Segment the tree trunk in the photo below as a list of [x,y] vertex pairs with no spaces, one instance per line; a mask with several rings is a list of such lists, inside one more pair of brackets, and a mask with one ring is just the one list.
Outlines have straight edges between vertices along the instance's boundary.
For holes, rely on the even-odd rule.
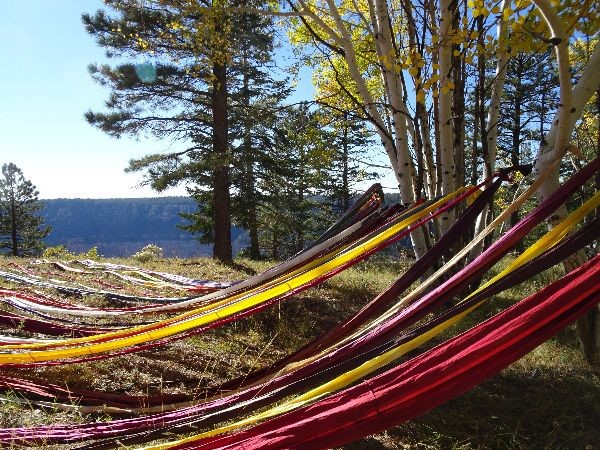
[[[460,45],[453,45],[452,61],[453,81],[455,85],[453,92],[452,106],[453,128],[453,146],[455,169],[455,186],[464,186],[465,182],[465,83],[465,64],[463,59],[459,56],[454,56],[454,50],[460,52]],[[453,29],[458,29],[461,15],[457,5],[457,0],[451,2]]]
[[480,107],[482,89],[481,89],[483,82],[479,79],[476,84],[474,96],[475,97],[473,117],[473,129],[471,155],[471,163],[470,184],[476,185],[479,177],[478,170],[478,150],[480,135],[480,117],[481,105]]
[[[504,86],[509,56],[507,49],[508,29],[507,23],[503,19],[499,19],[497,27],[498,45],[498,58],[496,66],[496,74],[494,82],[492,86],[491,99],[487,116],[487,123],[485,123],[485,118],[482,112],[480,119],[482,121],[480,127],[482,138],[483,174],[483,178],[486,179],[492,176],[495,170],[495,166],[497,146],[499,113],[500,113],[500,103],[504,90]],[[482,211],[476,222],[475,231],[476,235],[483,231],[491,221],[493,215],[487,205]],[[481,242],[474,247],[470,253],[470,257],[474,258],[480,254],[485,243]],[[484,61],[479,66],[479,77],[485,77]],[[501,3],[501,11],[504,11],[506,4],[506,0]],[[485,98],[485,93],[481,91],[482,105]],[[480,34],[483,27],[483,19],[481,19],[480,26]]]
[[213,257],[225,263],[232,263],[231,233],[230,190],[229,152],[228,139],[227,94],[226,67],[224,63],[216,62],[213,65],[213,89],[212,102],[213,124],[213,155],[214,159],[213,178],[214,232]]
[[[512,135],[511,160],[511,164],[514,166],[520,165],[520,161],[521,125],[521,110],[523,99],[521,92],[521,79],[519,75],[522,73],[522,61],[520,58],[517,62],[516,82],[515,86],[514,111]],[[517,209],[511,214],[510,221],[511,226],[516,225],[520,218],[519,211]],[[524,242],[520,241],[517,245],[516,249],[521,253],[524,249]],[[514,188],[510,190],[514,192]]]
[[248,159],[246,163],[246,173],[248,186],[247,213],[247,223],[250,242],[249,251],[249,257],[252,259],[260,259],[260,249],[258,228],[257,205],[257,198],[255,185],[254,164],[252,160]]
[[[415,201],[414,183],[415,173],[409,149],[407,119],[409,114],[403,99],[400,70],[389,56],[395,55],[396,47],[393,37],[387,3],[382,0],[375,0],[374,3],[369,3],[371,19],[382,76],[392,111],[392,126],[386,131],[385,126],[378,127],[379,134],[390,158],[399,188],[402,203],[411,204]],[[411,233],[412,246],[416,257],[419,258],[428,250],[423,230],[418,229]],[[354,58],[354,64],[356,69],[356,62]]]
[[[600,88],[598,88],[596,92],[596,101],[597,117],[600,118]],[[600,158],[600,126],[598,127],[597,136],[597,141],[596,156]],[[600,192],[600,172],[598,172],[595,178],[596,190]],[[597,213],[600,214],[600,212]]]
[[279,215],[279,211],[275,211],[275,223],[272,224],[272,229],[271,252],[271,259],[275,260],[275,261],[279,260],[280,255],[279,252],[280,247],[279,228],[279,222],[280,218]]
[[[533,0],[534,4],[543,12],[543,16],[549,27],[556,43],[555,48],[559,71],[560,93],[560,106],[549,131],[541,143],[535,162],[535,171],[538,177],[545,176],[544,182],[538,191],[538,198],[541,202],[558,187],[558,165],[550,174],[546,174],[555,162],[563,158],[576,121],[580,116],[584,106],[595,92],[600,88],[600,43],[596,45],[588,63],[574,89],[571,83],[568,48],[568,36],[563,27],[562,23],[551,5],[545,0]],[[577,324],[578,335],[584,355],[594,371],[600,374],[600,315],[597,307],[587,315],[579,320]],[[566,216],[566,208],[563,204],[549,220],[549,227]],[[564,266],[568,269],[580,263],[579,259],[566,260]]]
[[408,137],[405,118],[406,109],[401,100],[401,93],[398,80],[392,80],[394,73],[387,69],[394,48],[391,39],[390,25],[385,2],[381,0],[375,0],[377,7],[373,2],[369,2],[370,17],[374,35],[377,39],[375,43],[380,63],[384,83],[393,108],[397,108],[395,114],[401,119],[396,121],[394,116],[393,126],[400,130],[397,136],[393,137],[393,130],[385,123],[385,119],[377,108],[377,103],[373,98],[360,69],[351,35],[340,12],[333,1],[329,0],[327,4],[333,20],[333,26],[326,24],[316,11],[309,8],[304,2],[300,2],[306,13],[322,30],[328,34],[341,49],[351,78],[356,85],[362,106],[370,121],[374,124],[379,135],[399,185],[400,193],[403,202],[413,203],[412,168],[408,146]]
[[259,240],[257,211],[258,205],[254,167],[254,161],[251,135],[252,131],[252,127],[249,122],[250,102],[249,83],[248,74],[244,70],[243,81],[243,102],[245,109],[246,119],[244,123],[245,129],[243,143],[243,156],[244,166],[243,182],[245,193],[241,194],[246,196],[245,226],[246,225],[250,240],[249,253],[251,259],[260,259],[260,247]]
[[416,113],[414,121],[415,135],[415,153],[417,164],[417,178],[415,184],[415,194],[416,198],[423,197],[425,177],[424,156],[424,152],[420,120],[422,116],[421,109],[423,109],[423,105],[419,102],[416,103]]
[[437,171],[434,157],[434,153],[431,138],[431,131],[427,113],[424,106],[425,105],[417,104],[417,111],[421,133],[421,138],[425,160],[425,174],[426,178],[425,185],[426,186],[425,193],[427,197],[432,198],[436,196],[437,184]]
[[12,254],[14,256],[19,256],[18,238],[17,227],[17,214],[16,199],[11,195],[11,232]]
[[349,174],[349,144],[348,127],[349,129],[348,120],[348,113],[344,111],[343,130],[342,155],[342,188],[341,205],[343,211],[347,211],[350,206],[350,197]]
[[[440,0],[440,41],[438,54],[439,56],[440,78],[439,107],[440,146],[438,150],[440,156],[442,196],[455,190],[455,167],[453,147],[452,99],[453,95],[451,91],[454,89],[452,77],[452,66],[451,62],[452,46],[451,38],[452,26],[451,0]],[[453,211],[449,210],[441,215],[440,230],[442,234],[451,226],[454,216]]]
[[[305,205],[305,178],[302,167],[300,169],[298,178],[299,182],[296,192],[296,201],[299,206],[297,213],[294,214],[296,220],[295,229],[295,235],[293,252],[295,253],[300,251],[304,248],[307,222],[307,211]],[[300,161],[306,161],[306,153],[302,147],[300,150]]]
[[[424,141],[432,151],[429,159],[425,159],[432,168],[431,175],[429,180],[432,184],[429,192],[430,198],[441,195],[442,189],[442,169],[440,157],[440,131],[439,82],[436,84],[438,95],[433,96],[432,102],[433,118],[432,116],[433,132],[433,142],[431,138],[431,127],[428,121],[426,128],[430,135],[428,139]],[[434,0],[426,0],[424,8],[427,14],[427,19],[432,35],[439,35],[437,16],[436,15],[436,4]],[[433,233],[436,239],[440,237],[441,219],[437,216],[432,222]],[[432,51],[431,56],[432,67],[439,66],[439,53]],[[432,144],[435,146],[435,154],[433,153]],[[434,70],[433,74],[437,73]]]
[[[579,319],[577,323],[577,333],[581,346],[582,350],[587,361],[597,374],[600,374],[600,305],[591,310],[588,314]],[[600,86],[596,91],[596,106],[598,118],[600,116]],[[597,134],[597,141],[596,156],[600,158],[600,128]],[[600,172],[597,172],[595,178],[596,190],[600,192]]]
[[[496,66],[495,80],[492,86],[491,100],[488,112],[486,131],[487,147],[487,156],[488,164],[484,164],[484,178],[488,178],[494,173],[497,149],[498,129],[498,125],[500,109],[500,101],[503,95],[508,62],[509,62],[508,45],[508,24],[502,19],[500,19],[497,26],[498,46],[498,58]],[[501,9],[503,12],[506,5],[506,0],[501,3]]]

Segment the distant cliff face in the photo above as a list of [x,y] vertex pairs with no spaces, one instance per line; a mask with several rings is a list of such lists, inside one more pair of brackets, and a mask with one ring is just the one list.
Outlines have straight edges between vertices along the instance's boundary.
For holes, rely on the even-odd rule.
[[[189,257],[210,255],[213,247],[199,244],[189,232],[177,228],[187,222],[179,216],[180,212],[192,212],[196,210],[196,204],[193,199],[185,197],[166,197],[161,198],[109,199],[61,199],[43,200],[45,207],[41,212],[47,224],[52,226],[52,232],[44,241],[48,246],[65,245],[72,252],[84,252],[95,246],[102,256],[129,256],[149,244],[155,244],[163,249],[165,256]],[[232,232],[232,242],[234,254],[249,245],[245,230],[234,228]]]

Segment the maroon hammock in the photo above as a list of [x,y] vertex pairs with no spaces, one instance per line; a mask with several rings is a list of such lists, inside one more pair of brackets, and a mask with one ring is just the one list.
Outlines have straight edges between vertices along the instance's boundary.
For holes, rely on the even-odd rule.
[[[522,220],[517,226],[504,236],[491,248],[486,253],[487,257],[495,258],[507,251],[512,245],[538,222],[551,213],[570,193],[597,170],[600,159],[596,159],[565,183],[533,212]],[[191,419],[192,411],[198,413],[202,410],[208,411],[209,403],[184,410],[176,411],[162,415],[160,414],[140,419],[113,422],[106,425],[104,432],[108,434],[118,433],[117,429],[132,431],[136,429],[140,431],[147,427],[161,427]],[[38,437],[43,435],[48,439],[55,439],[62,435],[64,439],[80,439],[90,438],[97,433],[90,429],[86,431],[84,428],[97,428],[93,426],[49,427],[42,432],[42,426],[35,431]],[[271,390],[277,385],[285,384],[304,375],[304,371],[314,370],[316,365],[323,369],[331,360],[332,356],[328,355],[309,367],[305,367],[293,373],[270,382],[262,387]],[[463,280],[469,276],[480,273],[478,269],[482,266],[489,266],[489,261],[483,254],[481,258],[472,263],[456,276]],[[363,336],[361,345],[369,341],[371,345],[381,340],[377,333],[384,335],[394,329],[393,324],[385,324],[374,334]],[[209,402],[211,406],[216,408],[229,406],[250,392],[246,392]],[[33,430],[20,429],[4,430],[16,439],[25,439]],[[342,349],[347,359],[360,347],[354,342]],[[453,278],[443,285],[456,288],[457,279]],[[433,297],[439,298],[444,289],[436,289]],[[431,295],[425,295],[428,301],[434,300]],[[400,320],[396,325],[400,325],[404,320]],[[405,314],[403,319],[408,318]]]
[[413,418],[472,388],[527,353],[600,303],[600,254],[587,263],[564,277],[472,329],[397,367],[309,406],[301,408],[241,432],[172,447],[178,449],[292,449],[322,449],[335,447],[390,428]]
[[[440,238],[425,255],[416,261],[391,285],[370,301],[353,316],[333,328],[324,334],[270,367],[265,367],[243,377],[232,380],[222,385],[220,390],[236,389],[243,385],[257,382],[270,373],[275,373],[283,368],[289,363],[307,358],[349,335],[371,319],[385,311],[398,297],[402,293],[430,269],[459,238],[465,234],[485,205],[492,201],[494,195],[502,183],[502,178],[498,177],[483,193],[479,195],[448,230]],[[451,202],[450,206],[454,206],[456,202]],[[483,182],[478,187],[487,183]],[[463,200],[461,195],[458,200]]]
[[[274,387],[272,383],[251,389],[246,392],[213,401],[206,404],[167,413],[150,416],[143,419],[130,419],[97,424],[41,427],[26,429],[17,429],[1,430],[10,433],[1,441],[40,439],[45,442],[78,440],[98,437],[127,432],[127,436],[118,439],[123,444],[147,441],[150,436],[157,437],[160,433],[145,431],[152,423],[156,427],[171,427],[178,424],[177,432],[185,431],[180,425],[196,423],[196,427],[215,423],[237,416],[231,406],[237,401],[246,403],[260,392],[264,400],[252,399],[254,408],[275,401],[293,393],[306,390],[319,384],[320,376],[315,380],[301,379],[289,384],[266,397],[264,395]],[[366,361],[397,345],[407,341],[453,315],[483,300],[488,296],[499,292],[534,275],[557,263],[598,236],[600,218],[596,219],[569,238],[534,260],[522,266],[466,302],[460,304],[429,322],[391,342],[373,352],[361,353],[359,360]],[[116,444],[113,439],[106,439],[101,444],[86,443],[82,448],[114,448]],[[331,367],[327,371],[330,378],[356,366],[351,364],[343,370],[338,371],[345,364],[338,364],[332,373]],[[231,415],[222,411],[210,413],[210,406],[226,408],[228,404],[227,410],[235,413]],[[197,415],[204,412],[204,417]],[[320,383],[327,380],[321,378]],[[242,411],[247,412],[243,406]]]
[[[490,201],[502,182],[499,176],[493,184],[480,195],[474,201],[448,231],[424,257],[415,262],[394,285],[395,291],[386,290],[388,295],[377,297],[365,307],[357,317],[337,328],[347,334],[351,328],[355,328],[384,309],[386,305],[383,301],[389,303],[400,292],[413,282],[440,257],[444,249],[451,245],[462,235],[484,206]],[[22,392],[31,392],[29,398],[55,401],[56,399],[69,400],[76,398],[79,403],[90,405],[102,405],[122,407],[139,407],[172,403],[192,400],[194,396],[188,396],[181,394],[146,396],[109,395],[105,393],[76,389],[67,390],[62,387],[38,381],[22,380],[11,377],[0,377],[0,387],[4,389],[11,389]],[[456,202],[452,201],[442,209],[450,208],[464,197],[460,196]],[[244,383],[234,380],[226,384],[231,386]],[[334,339],[337,333],[328,333],[328,339]],[[264,376],[266,372],[263,368],[260,373]],[[314,346],[315,350],[321,346]],[[319,340],[322,345],[324,340]]]

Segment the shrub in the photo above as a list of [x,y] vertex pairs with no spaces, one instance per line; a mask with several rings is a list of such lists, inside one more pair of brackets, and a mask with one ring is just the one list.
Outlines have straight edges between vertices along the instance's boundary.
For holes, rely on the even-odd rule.
[[55,258],[62,259],[71,258],[75,256],[75,255],[69,252],[65,245],[57,245],[59,246],[54,246],[46,248],[43,253],[43,258]]
[[144,247],[139,251],[131,256],[136,260],[143,263],[158,259],[163,257],[163,250],[158,246],[153,244],[149,244]]
[[102,258],[102,255],[99,254],[96,246],[94,246],[87,251],[80,254],[80,257],[95,260]]

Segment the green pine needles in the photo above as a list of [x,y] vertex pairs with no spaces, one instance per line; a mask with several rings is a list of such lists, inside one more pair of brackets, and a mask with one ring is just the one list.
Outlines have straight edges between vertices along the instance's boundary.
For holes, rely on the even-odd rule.
[[38,199],[38,192],[33,184],[24,177],[22,170],[12,163],[2,165],[2,175],[0,179],[0,252],[14,256],[34,256],[42,253],[44,246],[42,239],[50,233],[52,228],[44,224],[44,219],[37,214],[44,206]]

